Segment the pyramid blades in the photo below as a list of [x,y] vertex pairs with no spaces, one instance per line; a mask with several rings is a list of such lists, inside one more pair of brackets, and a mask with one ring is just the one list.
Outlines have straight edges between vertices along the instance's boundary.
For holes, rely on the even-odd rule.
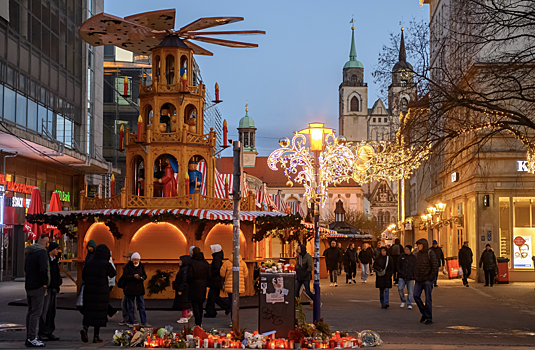
[[183,33],[182,36],[186,38],[193,38],[199,35],[203,36],[206,35],[247,35],[262,34],[266,34],[266,32],[265,31],[255,30],[245,30],[243,31],[229,31],[207,32],[191,32]]
[[239,42],[220,39],[203,37],[199,36],[196,36],[194,40],[201,41],[213,44],[219,45],[236,48],[253,48],[258,47],[258,44]]
[[194,54],[200,55],[213,56],[213,53],[197,45],[186,39],[183,40],[190,49],[192,49]]
[[141,13],[125,17],[124,20],[134,23],[156,30],[160,31],[167,30],[174,30],[176,10],[174,9],[167,9],[165,10],[160,10],[148,12]]
[[195,31],[204,29],[216,26],[223,25],[240,21],[242,21],[245,19],[242,17],[209,17],[205,18],[201,18],[183,27],[179,30],[179,34],[181,35],[186,32],[191,31]]

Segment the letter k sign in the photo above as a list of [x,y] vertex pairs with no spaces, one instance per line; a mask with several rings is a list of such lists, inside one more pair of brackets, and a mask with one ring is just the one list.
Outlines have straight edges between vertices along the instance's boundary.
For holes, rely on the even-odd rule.
[[527,161],[517,161],[517,171],[520,172],[528,172],[527,163]]

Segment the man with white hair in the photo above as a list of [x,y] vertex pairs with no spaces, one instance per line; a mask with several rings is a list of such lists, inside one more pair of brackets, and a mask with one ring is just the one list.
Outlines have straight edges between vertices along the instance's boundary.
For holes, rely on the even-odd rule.
[[38,334],[37,329],[42,312],[44,301],[50,281],[49,255],[47,249],[49,242],[48,236],[43,234],[39,238],[36,244],[28,246],[25,250],[25,288],[27,296],[28,311],[26,317],[26,325],[27,335],[25,343],[26,347],[43,347],[46,345],[37,338]]
[[147,323],[145,309],[144,297],[145,293],[144,282],[147,278],[145,271],[144,266],[141,262],[141,257],[139,253],[133,253],[129,262],[125,265],[122,278],[124,278],[124,293],[127,299],[129,322],[129,327],[135,327],[135,307],[137,307],[140,316],[141,326],[146,327],[151,327]]

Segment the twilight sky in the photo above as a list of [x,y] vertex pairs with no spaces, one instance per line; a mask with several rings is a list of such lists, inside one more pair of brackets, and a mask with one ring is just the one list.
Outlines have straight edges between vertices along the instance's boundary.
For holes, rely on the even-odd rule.
[[[228,123],[230,139],[236,139],[238,120],[245,115],[245,102],[249,102],[249,115],[255,120],[257,149],[260,155],[267,155],[278,147],[278,139],[283,136],[291,137],[293,131],[305,128],[309,122],[318,121],[325,122],[327,127],[338,128],[338,87],[341,82],[343,65],[349,60],[351,32],[351,19],[354,15],[357,58],[365,66],[365,80],[369,88],[369,108],[378,97],[378,92],[373,83],[372,72],[383,44],[388,42],[389,32],[399,32],[401,20],[405,26],[412,17],[428,20],[429,14],[428,6],[421,7],[418,0],[271,0],[267,1],[249,0],[203,0],[185,1],[159,0],[155,1],[137,0],[105,0],[105,12],[122,17],[142,12],[171,8],[177,8],[175,30],[201,17],[230,16],[244,17],[245,21],[205,30],[265,30],[267,35],[241,36],[219,36],[224,39],[257,43],[260,47],[252,49],[235,49],[199,42],[194,42],[214,53],[212,57],[196,56],[204,82],[213,95],[214,83],[219,82],[221,104],[217,106]],[[223,156],[231,156],[233,152],[229,149],[223,152]]]

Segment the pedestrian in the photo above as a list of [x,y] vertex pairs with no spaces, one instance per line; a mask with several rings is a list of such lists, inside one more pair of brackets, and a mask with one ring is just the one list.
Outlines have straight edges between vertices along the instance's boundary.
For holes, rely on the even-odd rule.
[[86,262],[92,258],[94,253],[97,246],[95,241],[93,240],[89,240],[86,246],[87,250],[87,253],[85,258],[85,262]]
[[215,309],[216,304],[224,311],[227,316],[230,313],[229,304],[225,299],[220,296],[221,289],[223,288],[223,281],[220,272],[222,265],[223,265],[224,253],[220,244],[210,245],[212,254],[211,273],[211,278],[209,282],[209,289],[206,306],[205,310],[206,310],[204,317],[209,318],[214,318],[218,315]]
[[80,333],[82,342],[88,342],[88,329],[90,326],[94,327],[94,332],[93,343],[102,343],[103,341],[99,336],[101,327],[106,327],[108,319],[107,316],[110,290],[109,289],[109,277],[115,277],[116,271],[109,262],[110,256],[110,252],[106,245],[102,244],[97,246],[91,259],[86,262],[83,267],[82,276],[85,285],[83,293],[83,327]]
[[296,281],[295,290],[296,298],[300,297],[301,288],[303,285],[306,295],[312,300],[308,308],[313,308],[314,295],[310,289],[310,284],[312,276],[313,264],[313,260],[311,255],[307,252],[306,245],[302,244],[303,245],[298,245],[296,251],[297,255],[296,260],[296,266],[295,270],[296,274]]
[[342,256],[342,252],[337,246],[336,241],[332,241],[330,247],[324,251],[323,255],[325,256],[325,260],[327,269],[329,273],[330,279],[330,287],[334,286],[337,287],[338,264]]
[[[418,251],[416,258],[414,272],[415,285],[414,290],[414,299],[422,315],[420,321],[420,322],[429,325],[433,323],[432,312],[432,294],[434,278],[438,270],[438,260],[433,251],[429,250],[428,241],[422,238],[416,242],[418,247]],[[423,291],[425,294],[425,305],[423,302],[421,296]]]
[[381,255],[381,251],[382,243],[380,240],[377,244],[376,248],[373,251],[373,258],[374,260],[380,256]]
[[403,248],[400,243],[400,239],[396,238],[394,242],[394,246],[393,244],[390,249],[390,253],[392,258],[394,267],[394,271],[393,276],[394,282],[397,286],[399,280],[397,268],[397,262],[399,257],[403,252]]
[[50,276],[50,283],[47,290],[47,293],[44,299],[42,312],[39,323],[39,340],[44,341],[56,341],[60,339],[53,334],[55,330],[55,320],[57,304],[57,298],[62,282],[62,278],[60,274],[58,258],[59,259],[58,253],[59,245],[55,242],[50,242],[47,250],[48,250]]
[[339,242],[338,241],[337,247],[339,250],[341,254],[340,255],[338,263],[338,275],[341,275],[344,265],[344,255],[343,257],[344,252],[342,248],[342,244]]
[[[110,293],[116,285],[116,281],[115,274],[113,277],[109,277],[108,280],[109,289]],[[117,310],[110,305],[112,304],[108,304],[108,315],[111,319],[117,312]],[[110,250],[110,255],[109,262],[115,271],[116,271],[116,267],[113,261],[112,254]]]
[[361,251],[358,256],[361,266],[361,282],[363,283],[367,283],[368,275],[370,271],[369,268],[371,261],[372,261],[368,245],[367,243],[364,243],[364,247]]
[[[123,289],[123,297],[121,302],[122,316],[122,320],[118,324],[122,326],[130,324],[129,323],[129,316],[127,296],[124,293],[124,280],[121,276],[117,283],[117,286],[122,289]],[[136,313],[135,307],[134,310],[134,323],[132,324],[139,324],[139,312]],[[126,261],[130,261],[131,257],[133,254],[133,252],[129,252],[126,254],[122,256],[128,260]]]
[[49,243],[49,239],[47,235],[43,234],[38,239],[36,243],[25,248],[25,288],[26,292],[28,309],[26,317],[26,328],[27,334],[25,344],[28,347],[45,347],[44,343],[38,339],[37,327],[42,314],[44,301],[51,278],[49,264],[49,256],[47,250]]
[[179,264],[179,271],[177,272],[175,280],[173,282],[172,286],[175,291],[175,296],[172,309],[175,310],[181,311],[181,317],[176,323],[188,323],[189,318],[192,316],[190,311],[192,306],[189,300],[188,285],[187,279],[188,267],[191,261],[191,257],[189,255],[185,255],[180,257]]
[[375,259],[373,267],[377,274],[376,279],[376,288],[379,288],[380,294],[380,298],[381,308],[387,309],[389,306],[389,289],[392,288],[392,277],[394,269],[393,262],[391,258],[388,254],[386,246],[382,246],[380,250],[380,255]]
[[489,286],[489,282],[491,287],[493,287],[495,275],[495,271],[497,267],[497,262],[495,254],[492,249],[490,244],[487,244],[485,249],[482,253],[479,263],[479,268],[483,267],[484,272],[485,276],[485,286]]
[[367,251],[369,255],[368,271],[370,276],[373,276],[373,268],[372,270],[373,264],[374,254],[374,250],[371,246],[371,244],[367,244],[366,252]]
[[192,305],[193,313],[195,320],[195,324],[202,328],[203,304],[206,298],[208,283],[211,277],[210,265],[205,259],[199,247],[195,247],[192,251],[192,255],[190,263],[187,270],[188,292],[188,297]]
[[362,250],[361,246],[360,246],[358,247],[357,248],[356,254],[357,260],[357,271],[360,270],[360,262],[359,257],[360,253]]
[[[414,273],[416,258],[412,253],[411,255],[412,246],[409,245],[405,246],[403,254],[400,255],[397,262],[398,280],[398,290],[400,297],[401,302],[400,307],[403,308],[407,304],[407,309],[412,309],[412,304],[414,300],[414,285],[415,287]],[[407,298],[405,298],[405,285],[407,288]]]
[[433,239],[432,246],[430,249],[434,252],[439,262],[439,269],[437,272],[437,274],[435,277],[434,283],[434,287],[438,287],[438,272],[439,271],[440,271],[440,268],[444,269],[445,267],[445,260],[442,248],[438,246],[438,241]]
[[346,274],[346,284],[349,283],[349,284],[357,282],[355,281],[356,275],[357,253],[358,252],[356,252],[354,243],[350,243],[344,255],[344,261],[345,267],[344,267]]
[[459,251],[458,256],[459,266],[460,264],[463,274],[462,278],[464,286],[469,287],[468,280],[471,273],[471,267],[473,260],[473,255],[472,250],[468,247],[469,242],[465,241],[463,245]]
[[125,266],[123,270],[124,285],[124,293],[127,299],[128,319],[128,326],[132,328],[137,325],[135,322],[135,310],[137,305],[137,307],[140,317],[141,326],[146,327],[151,327],[147,322],[146,315],[144,297],[145,293],[144,282],[147,278],[143,263],[141,263],[141,258],[140,253],[136,252],[132,254],[129,262]]
[[[232,290],[233,282],[233,261],[229,259],[230,260],[225,260],[220,270],[220,274],[224,281],[224,291],[228,294],[230,311],[231,318],[232,318],[233,308],[233,288]],[[246,264],[243,260],[241,256],[239,256],[239,294],[245,293],[245,281],[247,277],[248,279],[249,272]],[[232,321],[229,326],[232,327]]]

